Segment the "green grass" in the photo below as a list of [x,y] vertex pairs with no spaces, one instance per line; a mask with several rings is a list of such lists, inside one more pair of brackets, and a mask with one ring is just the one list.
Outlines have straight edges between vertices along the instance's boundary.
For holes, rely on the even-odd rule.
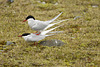
[[[0,67],[24,67],[66,67],[66,66],[71,67],[69,66],[76,67],[99,67],[100,65],[100,14],[99,16],[100,10],[100,1],[98,0],[54,0],[52,3],[51,0],[40,0],[42,1],[46,1],[46,4],[42,4],[37,2],[37,0],[15,0],[14,3],[10,4],[7,4],[4,0],[0,0],[0,41],[12,41],[16,42],[16,46],[10,45],[12,46],[6,46],[6,47],[3,52],[1,50],[0,53]],[[75,20],[71,20],[66,22],[63,22],[64,26],[56,30],[64,31],[64,33],[49,37],[48,37],[43,40],[58,39],[66,43],[64,46],[58,47],[49,47],[43,46],[37,45],[39,46],[30,45],[30,43],[25,42],[23,38],[18,38],[17,36],[23,34],[21,33],[34,32],[36,31],[31,30],[27,23],[28,22],[22,23],[22,21],[29,15],[33,15],[36,19],[40,20],[44,20],[44,21],[52,19],[54,17],[60,13],[60,12],[64,12],[63,13],[57,20],[70,19],[74,18],[76,16],[83,16]],[[99,5],[99,6],[95,8],[90,5],[95,4]],[[58,2],[58,6],[53,4],[57,2]],[[2,46],[0,43],[0,49],[5,46]]]

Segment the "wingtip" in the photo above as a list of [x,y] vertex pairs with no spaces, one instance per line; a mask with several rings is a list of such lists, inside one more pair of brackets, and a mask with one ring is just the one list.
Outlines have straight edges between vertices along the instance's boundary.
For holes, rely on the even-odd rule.
[[61,13],[63,13],[62,11]]

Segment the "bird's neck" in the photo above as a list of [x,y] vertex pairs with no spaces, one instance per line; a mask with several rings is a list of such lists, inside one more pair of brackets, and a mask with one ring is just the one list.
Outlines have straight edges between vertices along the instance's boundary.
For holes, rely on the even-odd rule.
[[28,19],[28,24],[30,27],[36,24],[35,20],[33,19]]
[[27,22],[34,22],[35,20],[31,18],[27,20],[29,21]]
[[24,40],[27,41],[27,36],[23,36]]

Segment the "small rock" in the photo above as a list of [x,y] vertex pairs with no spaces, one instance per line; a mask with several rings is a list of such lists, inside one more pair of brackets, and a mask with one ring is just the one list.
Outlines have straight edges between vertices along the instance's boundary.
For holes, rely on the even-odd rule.
[[73,18],[75,19],[74,20],[76,20],[78,18],[83,17],[81,16],[77,16]]
[[91,4],[92,8],[93,6],[94,8],[100,6],[96,4]]
[[9,45],[14,44],[15,46],[15,42],[8,41],[7,40],[6,45]]
[[54,5],[58,5],[57,1]]
[[45,46],[50,46],[48,47],[55,46],[60,46],[64,45],[64,42],[63,42],[59,40],[53,39],[55,40],[50,40],[42,41],[38,44]]
[[36,1],[39,3],[41,3],[41,1]]
[[70,37],[73,39],[75,39],[75,37]]
[[10,3],[14,2],[14,0],[7,0],[7,2],[11,2]]
[[42,2],[42,4],[47,4],[44,2]]
[[97,5],[93,5],[92,7],[99,7]]
[[5,50],[0,50],[2,52]]

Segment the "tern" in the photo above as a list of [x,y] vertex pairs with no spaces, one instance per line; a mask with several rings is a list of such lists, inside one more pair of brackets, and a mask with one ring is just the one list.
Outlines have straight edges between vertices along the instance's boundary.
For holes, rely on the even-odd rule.
[[[52,19],[47,21],[34,20],[36,19],[32,16],[30,15],[22,22],[28,21],[28,24],[31,29],[37,31],[39,33],[37,34],[38,36],[41,32],[42,31],[46,28],[47,29],[46,27],[48,26],[48,28],[52,26],[52,23],[50,26],[50,22],[51,23],[59,17],[63,12],[61,12],[61,13]],[[62,22],[61,20],[60,22]],[[54,25],[55,25],[55,24],[54,23]]]
[[55,27],[45,31],[45,30],[40,33],[40,35],[36,35],[36,32],[35,34],[33,33],[25,33],[21,35],[17,36],[20,37],[24,38],[25,41],[30,42],[34,42],[34,46],[36,44],[37,46],[37,42],[45,38],[46,37],[51,36],[56,34],[52,34],[46,35],[46,34],[55,29],[61,26],[63,25],[61,25],[56,27]]

